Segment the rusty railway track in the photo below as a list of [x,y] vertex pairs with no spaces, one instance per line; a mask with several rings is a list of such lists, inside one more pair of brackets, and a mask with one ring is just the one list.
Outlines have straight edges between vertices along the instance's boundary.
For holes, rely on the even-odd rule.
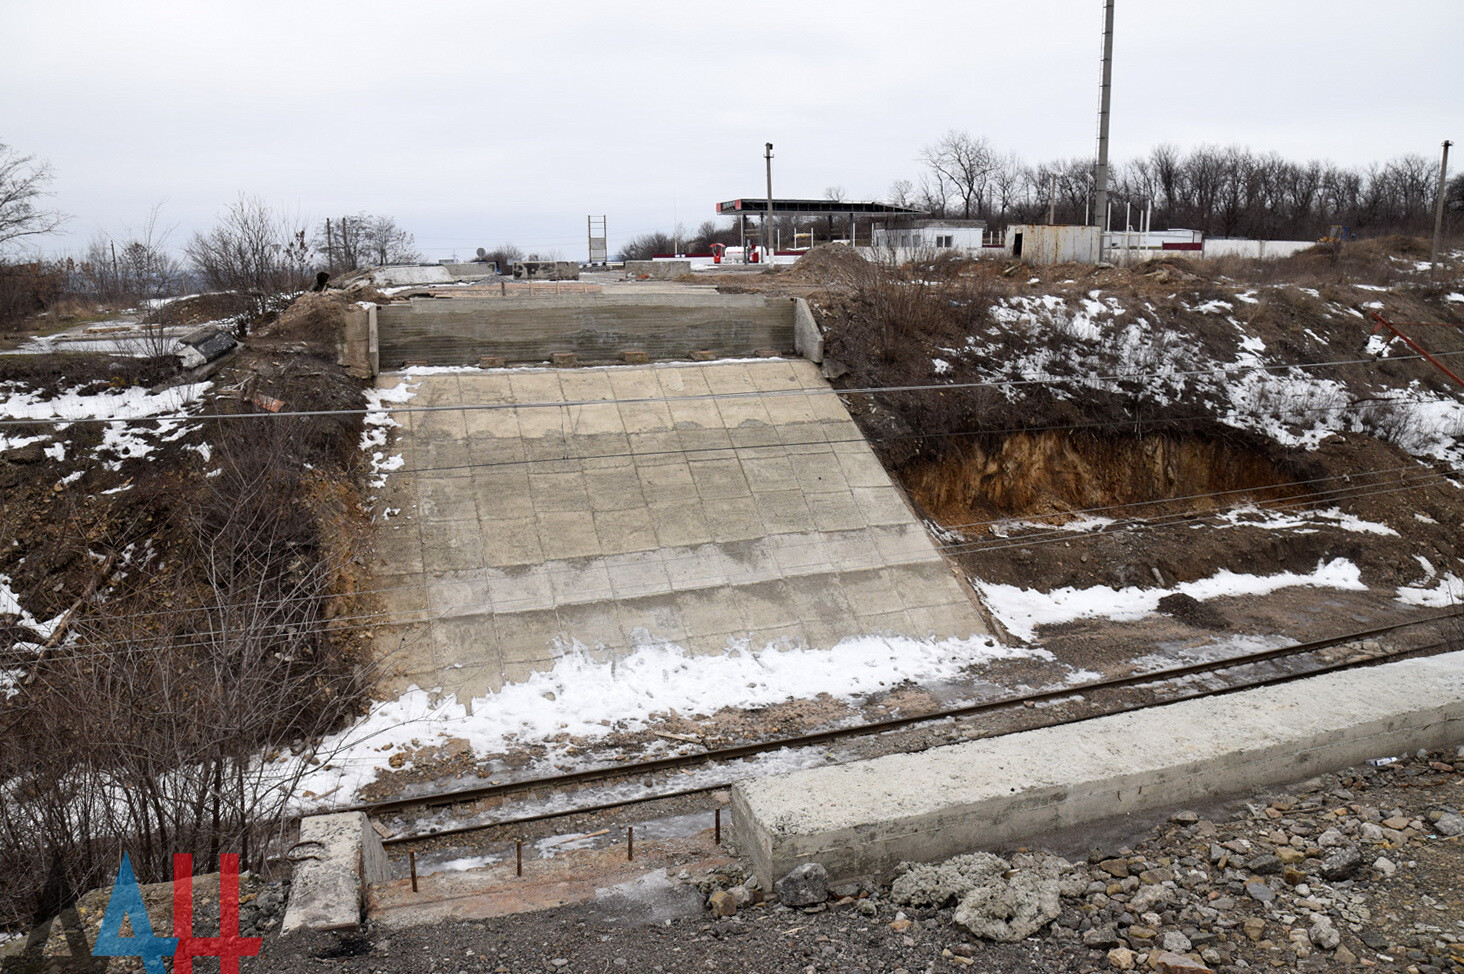
[[[1027,694],[1005,696],[993,700],[843,727],[637,762],[588,768],[566,773],[349,806],[340,811],[362,811],[374,817],[417,809],[431,810],[540,790],[555,790],[716,763],[734,761],[785,748],[807,747],[862,736],[870,736],[919,725],[1025,708],[1093,693],[1175,681],[1307,654],[1368,640],[1397,631],[1464,618],[1464,610],[1451,612],[1242,655],[1114,677]],[[1273,674],[1218,687],[1165,697],[1162,701],[1135,702],[1103,709],[1099,712],[1050,721],[1041,727],[1074,724],[1158,705],[1285,683],[1323,673],[1372,665],[1449,646],[1449,638],[1424,645],[1400,648],[1360,658],[1324,662],[1297,672]],[[387,846],[601,811],[723,789],[732,783],[722,782],[560,810],[397,835],[384,839]],[[1014,730],[984,735],[988,739],[1022,731]]]

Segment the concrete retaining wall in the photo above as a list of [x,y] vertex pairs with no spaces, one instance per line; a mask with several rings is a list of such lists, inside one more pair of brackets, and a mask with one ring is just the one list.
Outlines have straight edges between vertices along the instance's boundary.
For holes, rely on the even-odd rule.
[[291,852],[295,863],[289,900],[281,931],[282,935],[301,928],[326,931],[357,928],[364,916],[367,886],[388,880],[388,867],[384,848],[364,813],[350,812],[308,817],[302,820],[299,841]]
[[749,295],[692,294],[576,295],[561,297],[418,299],[379,307],[380,361],[389,370],[410,361],[438,365],[476,365],[484,355],[502,356],[506,363],[543,363],[555,352],[575,352],[582,363],[616,363],[626,348],[644,349],[650,360],[688,359],[692,350],[709,349],[724,357],[749,357],[762,348],[789,353],[794,347],[794,303],[788,299]]
[[372,378],[379,374],[378,305],[362,302],[347,311],[342,329],[338,352],[338,364],[344,366],[352,376],[359,378]]
[[626,276],[637,279],[644,277],[659,280],[671,280],[691,273],[692,264],[690,260],[628,260],[623,263]]
[[475,262],[449,263],[441,265],[446,268],[453,277],[459,280],[472,280],[498,276],[497,263],[490,261],[473,261]]
[[934,861],[974,850],[1006,848],[1050,831],[1152,808],[1169,807],[1286,782],[1423,747],[1436,747],[1464,742],[1464,652],[1318,676],[1297,682],[981,741],[760,779],[733,788],[734,829],[740,853],[750,858],[764,887],[802,862],[821,862],[835,884],[865,877],[888,877],[899,861]]
[[824,346],[822,333],[805,298],[793,298],[795,349],[800,356],[820,365],[823,361]]
[[580,268],[576,261],[518,261],[513,264],[512,272],[514,279],[533,280],[579,280]]

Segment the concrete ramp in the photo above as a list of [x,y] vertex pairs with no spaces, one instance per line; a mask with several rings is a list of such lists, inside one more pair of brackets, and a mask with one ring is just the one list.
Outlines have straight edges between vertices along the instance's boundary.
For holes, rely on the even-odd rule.
[[[741,644],[826,648],[853,634],[894,634],[921,638],[986,634],[989,629],[835,395],[809,362],[769,360],[682,365],[380,377],[379,385],[415,384],[411,406],[500,406],[400,414],[395,446],[404,461],[385,489],[384,504],[401,512],[384,523],[378,537],[382,598],[400,624],[379,635],[403,686],[441,687],[467,700],[524,679],[576,645],[608,658],[664,640],[696,653],[717,653]],[[566,403],[556,407],[521,408],[528,403]]]

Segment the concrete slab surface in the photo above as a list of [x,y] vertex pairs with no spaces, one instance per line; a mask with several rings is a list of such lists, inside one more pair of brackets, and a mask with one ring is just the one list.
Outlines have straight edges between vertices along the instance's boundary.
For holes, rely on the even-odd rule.
[[1147,809],[1174,806],[1297,780],[1380,757],[1464,742],[1464,652],[1315,676],[1300,681],[946,747],[742,782],[733,788],[734,833],[740,853],[750,859],[765,886],[802,862],[820,862],[835,883],[866,877],[888,878],[899,861],[935,861],[970,851],[1005,849],[1043,833]]
[[[409,406],[495,405],[501,408],[400,413],[393,450],[404,458],[379,500],[398,512],[378,528],[378,589],[395,622],[377,640],[400,689],[411,684],[477,698],[554,661],[577,645],[606,658],[631,652],[639,645],[668,641],[703,654],[746,643],[827,648],[846,636],[876,633],[917,637],[970,636],[989,632],[963,583],[957,580],[816,367],[804,361],[771,360],[553,371],[493,371],[380,377],[383,387],[406,381],[416,388]],[[715,395],[733,397],[667,401],[667,397]]]

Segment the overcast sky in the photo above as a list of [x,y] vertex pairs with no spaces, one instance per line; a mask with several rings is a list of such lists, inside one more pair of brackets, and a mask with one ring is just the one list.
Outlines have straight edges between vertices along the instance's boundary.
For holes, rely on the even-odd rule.
[[[375,0],[110,0],[0,0],[6,54],[0,60],[0,141],[52,162],[56,205],[74,217],[66,233],[45,244],[49,251],[80,250],[94,230],[138,225],[157,202],[178,246],[243,190],[312,221],[361,210],[395,216],[433,261],[505,242],[583,260],[587,214],[606,214],[612,251],[630,235],[711,219],[716,201],[763,194],[762,143],[775,142],[774,194],[817,197],[835,184],[857,199],[881,198],[893,180],[918,176],[920,149],[955,127],[1033,160],[1091,154],[1095,148],[1102,0],[671,0],[383,3]],[[1115,159],[1140,155],[1156,144],[1238,143],[1259,151],[1359,165],[1407,152],[1436,157],[1443,138],[1464,139],[1464,0],[1117,0],[1112,142]]]

